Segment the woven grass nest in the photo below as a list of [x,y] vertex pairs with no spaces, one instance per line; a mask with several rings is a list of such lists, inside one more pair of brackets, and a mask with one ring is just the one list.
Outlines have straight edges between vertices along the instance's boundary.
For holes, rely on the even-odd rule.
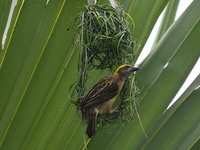
[[[88,72],[92,69],[99,69],[103,70],[108,69],[112,72],[120,65],[126,63],[133,63],[135,57],[134,46],[136,42],[133,36],[132,29],[134,26],[132,19],[125,13],[121,7],[113,8],[109,5],[94,5],[92,6],[86,6],[86,10],[78,15],[78,20],[79,24],[78,29],[79,29],[78,40],[78,49],[80,52],[79,62],[78,69],[79,74],[77,84],[75,88],[76,95],[81,96],[85,93],[85,85],[88,78]],[[136,86],[134,80],[134,75],[131,79],[127,80],[120,94],[119,98],[124,107],[123,109],[113,114],[99,115],[97,121],[99,128],[108,126],[113,123],[126,123],[132,120],[134,113],[134,105],[137,100],[137,96],[140,90]],[[126,19],[129,18],[131,25]]]
[[95,5],[93,6],[86,6],[86,11],[80,15],[80,26],[79,24],[80,32],[80,40],[83,47],[83,51],[87,53],[87,61],[89,66],[98,69],[103,69],[108,68],[113,69],[126,62],[123,62],[129,60],[134,56],[133,48],[135,44],[135,41],[133,36],[128,22],[126,19],[125,13],[121,7],[115,9],[108,5]]

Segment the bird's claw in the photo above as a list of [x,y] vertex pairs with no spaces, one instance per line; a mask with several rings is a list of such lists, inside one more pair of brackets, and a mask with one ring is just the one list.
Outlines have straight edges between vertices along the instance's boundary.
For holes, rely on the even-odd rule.
[[126,107],[122,104],[121,103],[118,107],[122,109],[122,108]]

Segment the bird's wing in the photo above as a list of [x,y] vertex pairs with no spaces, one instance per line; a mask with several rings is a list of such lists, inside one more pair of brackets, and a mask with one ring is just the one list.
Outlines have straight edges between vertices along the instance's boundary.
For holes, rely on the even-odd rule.
[[117,84],[112,77],[107,77],[98,82],[84,97],[83,96],[80,105],[82,110],[83,109],[88,109],[92,107],[96,106],[112,98],[117,95],[118,91],[118,86]]

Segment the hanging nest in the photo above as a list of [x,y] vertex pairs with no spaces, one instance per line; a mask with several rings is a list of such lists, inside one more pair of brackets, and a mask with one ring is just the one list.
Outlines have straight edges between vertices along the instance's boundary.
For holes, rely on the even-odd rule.
[[[131,28],[133,29],[134,25],[132,19],[125,13],[121,7],[115,9],[108,5],[96,5],[92,6],[86,6],[86,10],[79,15],[77,19],[79,23],[78,30],[79,28],[78,41],[78,49],[80,52],[78,67],[79,77],[77,83],[74,87],[74,91],[72,95],[80,96],[84,95],[85,91],[85,84],[88,78],[88,72],[92,69],[99,69],[103,70],[108,69],[113,72],[118,66],[127,63],[133,63],[135,58],[135,53],[133,49],[136,42],[133,36]],[[103,115],[99,115],[97,122],[99,127],[103,127],[107,126],[112,123],[120,123],[118,122],[126,123],[132,120],[134,113],[134,106],[139,90],[136,86],[134,80],[134,75],[133,78],[127,81],[124,86],[120,94],[121,104],[125,107],[118,112],[111,114]],[[127,20],[127,15],[130,20],[131,26]],[[75,101],[76,105],[79,102]]]
[[84,52],[87,53],[87,62],[89,66],[98,69],[104,69],[108,68],[113,69],[126,62],[123,62],[129,60],[134,56],[133,48],[135,44],[135,41],[125,16],[125,13],[121,7],[117,9],[112,8],[112,7],[108,5],[96,6],[86,6],[86,11],[80,15],[80,38],[81,43]]

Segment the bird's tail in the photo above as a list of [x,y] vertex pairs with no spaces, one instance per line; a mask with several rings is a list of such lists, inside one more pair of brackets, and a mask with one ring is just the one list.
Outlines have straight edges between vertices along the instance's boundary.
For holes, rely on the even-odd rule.
[[88,120],[88,124],[87,128],[86,133],[90,139],[93,135],[94,137],[96,130],[95,132],[96,122],[96,115],[94,112],[93,114],[89,114]]

